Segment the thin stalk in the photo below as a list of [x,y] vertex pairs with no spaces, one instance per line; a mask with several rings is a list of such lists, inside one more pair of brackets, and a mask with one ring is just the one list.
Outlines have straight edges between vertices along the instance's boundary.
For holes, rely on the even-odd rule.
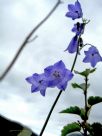
[[71,68],[71,73],[74,69],[75,65],[78,55],[79,51],[79,47],[77,47],[77,49],[75,57]]
[[85,127],[84,132],[84,136],[87,136],[87,130],[86,125],[88,117],[87,116],[87,93],[88,83],[88,79],[86,75],[85,80],[85,88],[84,92],[85,100],[85,117],[84,121]]
[[53,13],[57,8],[61,2],[62,1],[58,0],[57,2],[51,10],[42,21],[37,24],[30,32],[26,37],[20,47],[16,53],[14,57],[10,63],[0,77],[0,81],[2,81],[4,78],[6,76],[13,66],[21,53],[26,45],[30,42],[33,41],[37,38],[37,36],[34,37],[33,40],[31,38],[33,35],[38,29],[39,28],[41,28],[39,27],[47,21],[47,20]]
[[43,133],[47,124],[53,110],[60,96],[62,92],[62,91],[61,89],[53,104],[47,117],[43,127],[41,131],[39,136],[42,136]]
[[[64,90],[60,90],[60,91],[57,96],[49,112],[44,124],[39,136],[42,136],[48,122],[54,108],[57,102],[63,91]],[[78,51],[79,47],[77,47],[77,49],[75,57],[72,65],[71,72],[72,72],[75,66],[78,55]]]

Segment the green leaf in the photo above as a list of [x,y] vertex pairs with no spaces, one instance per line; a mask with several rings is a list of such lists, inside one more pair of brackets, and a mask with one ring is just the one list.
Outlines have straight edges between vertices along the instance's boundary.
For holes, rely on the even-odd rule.
[[[74,83],[72,83],[72,87],[74,88],[78,88],[84,90],[85,90],[85,88],[86,84],[84,83],[80,84]],[[90,84],[89,85],[88,83],[87,88],[89,88]]]
[[90,106],[87,106],[86,111],[87,109],[87,115],[85,115],[85,109],[83,108],[81,108],[81,111],[80,116],[82,120],[88,120],[91,108]]
[[96,96],[90,96],[88,99],[88,104],[92,106],[101,102],[102,102],[102,97]]
[[80,84],[80,87],[83,89],[81,90],[85,90],[86,86],[85,88],[86,84],[85,83],[81,83],[83,84]]
[[98,134],[102,134],[102,124],[97,122],[96,122],[91,125],[93,134],[93,136],[97,136]]
[[86,69],[86,70],[80,73],[81,75],[87,77],[90,73],[90,69]]
[[23,130],[16,136],[31,136],[32,134],[31,130],[27,129],[28,128],[23,128]]
[[86,69],[85,71],[79,72],[74,70],[75,73],[85,77],[88,77],[89,74],[95,72],[96,68],[92,69]]
[[86,128],[89,134],[88,136],[94,136],[93,133],[93,128],[92,130],[91,124],[87,123],[86,126]]
[[63,127],[62,131],[61,132],[61,136],[65,136],[70,133],[73,132],[82,130],[81,129],[81,128],[79,124],[75,122],[70,124],[69,124]]
[[79,107],[76,106],[72,107],[71,105],[71,107],[64,110],[59,113],[68,113],[80,115],[81,111]]
[[72,87],[75,88],[77,88],[82,89],[80,85],[76,83],[72,83]]
[[90,69],[86,69],[85,71],[81,72],[76,71],[74,70],[75,73],[85,77],[89,75],[90,71]]
[[85,120],[86,119],[85,114],[85,109],[81,108],[81,111],[80,116],[82,120]]
[[75,106],[71,107],[73,106],[70,107],[66,109],[61,111],[60,113],[74,114],[79,115],[80,116],[82,120],[88,119],[88,117],[90,113],[90,107],[87,107],[87,118],[85,115],[85,109],[84,108],[80,108],[77,106]]
[[[83,82],[81,85],[80,83],[80,87],[83,89],[81,90],[85,90],[86,86],[85,82],[84,84]],[[87,89],[88,87],[89,89],[90,84],[87,84]]]
[[85,111],[82,107],[81,110],[80,116],[82,119],[83,121],[85,118]]
[[96,68],[95,68],[91,70],[90,69],[90,73],[92,73],[96,71]]
[[87,127],[88,133],[89,131],[90,136],[97,136],[98,134],[102,134],[102,124],[97,122],[92,123],[94,124],[88,124]]

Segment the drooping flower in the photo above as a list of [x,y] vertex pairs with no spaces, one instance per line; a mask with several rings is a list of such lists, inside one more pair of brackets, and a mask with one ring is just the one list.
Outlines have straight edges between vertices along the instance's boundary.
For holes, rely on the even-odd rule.
[[74,4],[69,4],[68,7],[69,12],[66,13],[66,16],[72,18],[72,20],[74,20],[78,18],[82,18],[83,14],[82,11],[81,6],[78,0],[75,2],[75,6]]
[[67,85],[69,80],[71,80],[73,76],[72,72],[65,67],[65,65],[61,59],[60,61],[59,61],[53,65],[49,66],[48,67],[44,69],[45,75],[48,79],[48,87],[53,87],[57,86],[59,89],[64,90],[66,89]]
[[73,32],[77,33],[75,34],[79,36],[84,33],[85,24],[83,23],[76,22],[78,23],[74,24],[74,28],[73,26],[72,31]]
[[68,46],[65,50],[66,51],[70,52],[68,53],[73,53],[77,51],[78,41],[78,36],[76,34],[72,39]]
[[94,67],[95,67],[98,62],[102,61],[102,57],[100,56],[99,52],[95,46],[91,46],[88,50],[89,51],[84,51],[85,55],[85,59],[84,57],[83,62],[87,63],[91,63],[91,66]]
[[41,95],[44,96],[45,96],[45,94],[47,86],[47,82],[46,78],[44,74],[38,74],[36,73],[31,76],[26,78],[26,81],[32,85],[31,88],[31,92],[34,93],[32,92],[36,92],[40,91]]

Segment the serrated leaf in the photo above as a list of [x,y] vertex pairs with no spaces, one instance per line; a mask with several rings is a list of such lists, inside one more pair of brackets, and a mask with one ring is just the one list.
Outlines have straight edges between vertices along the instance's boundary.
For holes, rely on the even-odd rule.
[[90,96],[88,99],[88,104],[92,106],[101,102],[102,102],[102,97],[96,96]]
[[79,107],[76,106],[72,107],[71,105],[71,107],[64,110],[59,113],[68,113],[80,115],[81,111]]
[[62,131],[61,132],[61,136],[65,136],[70,133],[73,132],[82,130],[81,129],[81,128],[79,124],[75,122],[70,124],[69,124],[63,127]]
[[81,111],[80,116],[82,120],[85,120],[86,119],[85,114],[85,109],[81,108]]
[[70,107],[66,109],[61,111],[60,113],[74,114],[79,115],[80,116],[82,120],[88,119],[88,117],[90,113],[90,108],[92,107],[87,107],[87,118],[85,114],[85,109],[84,108],[80,108],[77,106],[75,106],[71,107],[73,106]]
[[100,127],[102,130],[102,124],[98,122],[94,122],[91,126],[95,128],[98,127]]
[[81,111],[80,116],[82,120],[88,120],[91,108],[90,106],[87,106],[86,111],[87,109],[87,115],[85,115],[85,109],[83,108],[81,108]]
[[32,134],[31,130],[27,129],[28,128],[23,128],[23,130],[21,130],[21,132],[16,136],[31,136]]
[[94,122],[92,125],[90,124],[87,125],[87,129],[90,135],[91,136],[97,136],[97,134],[102,134],[102,124],[97,122]]
[[[88,122],[86,125],[87,130],[91,135],[92,133],[92,128],[90,124]],[[93,136],[93,135],[92,134],[92,136]]]
[[87,105],[87,117],[88,119],[90,114],[91,108],[91,106],[89,105]]

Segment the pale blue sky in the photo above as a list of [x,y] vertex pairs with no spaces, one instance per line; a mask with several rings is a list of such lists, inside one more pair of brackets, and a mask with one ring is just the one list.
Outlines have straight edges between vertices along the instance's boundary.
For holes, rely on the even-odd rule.
[[[54,64],[56,61],[63,60],[70,70],[74,56],[64,52],[64,51],[74,34],[70,31],[73,26],[74,22],[72,20],[65,17],[65,13],[67,12],[67,7],[68,3],[74,3],[74,0],[64,0],[64,3],[59,6],[58,8],[45,24],[35,33],[39,36],[35,41],[26,46],[26,47],[8,75],[6,77],[0,84],[0,114],[4,115],[9,118],[15,120],[28,126],[35,132],[39,133],[43,125],[45,119],[49,111],[51,106],[57,95],[59,91],[57,88],[53,89],[47,89],[46,93],[46,97],[42,97],[39,93],[30,94],[30,85],[26,83],[25,78],[30,75],[36,72],[42,73],[44,68],[49,65]],[[50,10],[56,2],[56,0],[0,0],[0,62],[0,73],[2,73],[11,60],[15,53],[26,36],[29,32]],[[83,105],[83,95],[78,91],[73,91],[70,84],[76,80],[82,83],[82,79],[77,76],[69,83],[67,90],[63,93],[58,102],[54,110],[50,120],[43,136],[60,136],[60,131],[64,125],[68,123],[76,120],[76,116],[59,114],[59,111],[72,105]],[[87,26],[85,32],[83,36],[84,42],[90,43],[95,45],[100,50],[100,54],[102,54],[102,24],[101,20],[102,16],[102,1],[98,0],[80,0],[85,18],[92,20]],[[100,73],[102,73],[102,65],[100,62],[97,66],[97,70],[96,73],[90,76],[90,81],[91,85],[90,88],[89,95],[97,95],[102,96],[102,92],[101,90],[102,86],[101,81],[102,81],[102,77]],[[100,104],[94,107],[91,113],[90,121],[101,121],[102,123],[102,118],[100,109],[102,109],[102,105]],[[82,56],[79,56],[76,66],[76,70],[84,70],[84,68],[88,68],[91,66],[88,64],[83,64],[82,60],[84,56],[82,51]]]

